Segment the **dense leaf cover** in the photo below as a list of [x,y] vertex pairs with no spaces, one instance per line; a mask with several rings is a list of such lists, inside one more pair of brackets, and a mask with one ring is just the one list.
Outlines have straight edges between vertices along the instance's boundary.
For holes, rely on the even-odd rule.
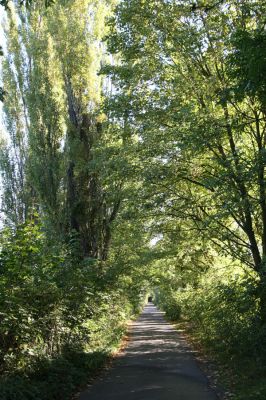
[[[49,8],[44,1],[9,2],[6,12],[6,52],[3,56],[2,76],[4,85],[3,125],[5,129],[0,146],[0,161],[2,189],[1,214],[3,218],[0,248],[0,366],[3,376],[0,386],[4,400],[13,399],[18,391],[23,399],[53,399],[68,398],[104,360],[121,338],[127,320],[138,312],[147,293],[153,291],[156,300],[170,318],[183,320],[192,330],[194,336],[229,373],[225,378],[236,399],[264,399],[266,302],[266,187],[265,183],[266,145],[265,0],[181,0],[113,0],[56,0]],[[63,390],[54,384],[58,375],[68,376]]]

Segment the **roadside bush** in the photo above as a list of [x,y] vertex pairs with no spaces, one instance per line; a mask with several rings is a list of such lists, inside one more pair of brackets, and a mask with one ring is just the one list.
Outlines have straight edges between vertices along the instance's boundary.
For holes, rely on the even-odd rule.
[[254,280],[246,279],[233,280],[226,283],[218,282],[214,286],[210,285],[202,286],[195,290],[188,291],[180,296],[184,316],[191,321],[198,336],[205,345],[217,352],[222,357],[229,358],[249,356],[251,351],[256,358],[261,354],[262,348],[259,338],[260,332],[259,328],[258,309],[258,304],[255,294],[255,284]]
[[13,228],[3,229],[0,244],[0,368],[2,376],[0,380],[0,400],[29,400],[33,399],[46,400],[68,399],[78,386],[83,385],[111,353],[119,343],[126,329],[126,323],[132,314],[135,306],[131,303],[123,290],[117,291],[109,285],[104,286],[104,275],[99,280],[98,271],[102,272],[96,261],[91,259],[81,260],[75,248],[75,241],[71,241],[68,245],[56,242],[50,238],[49,242],[53,242],[53,246],[49,245],[42,227],[35,221]]
[[167,292],[163,289],[158,296],[158,302],[165,311],[167,316],[174,320],[182,317],[190,321],[194,328],[196,335],[208,346],[217,350],[221,350],[221,354],[232,358],[235,355],[243,355],[252,353],[259,357],[263,349],[264,342],[259,340],[260,334],[260,322],[258,318],[258,301],[256,295],[256,278],[243,275],[217,277],[212,270],[212,274],[204,276],[196,288],[188,287],[185,289]]
[[3,378],[0,382],[0,400],[65,400],[71,399],[73,394],[80,387],[88,382],[88,377],[104,364],[109,353],[101,352],[84,353],[71,351],[73,352],[64,353],[60,356],[54,359],[49,360],[45,359],[39,360],[31,369],[11,374]]
[[180,318],[181,314],[181,309],[180,294],[177,292],[171,291],[167,291],[161,290],[163,291],[158,292],[155,300],[156,304],[164,310],[167,318],[171,319],[172,321],[176,321]]
[[[235,274],[232,270],[223,275],[217,274],[212,270],[203,277],[196,288],[188,287],[184,290],[165,291],[163,287],[158,296],[158,302],[165,311],[167,316],[176,321],[178,316],[182,316],[182,321],[189,321],[189,327],[192,331],[193,335],[214,359],[222,366],[221,370],[224,375],[228,375],[226,379],[234,382],[235,399],[242,400],[264,399],[266,395],[266,387],[264,379],[266,371],[266,341],[265,328],[261,324],[258,311],[259,303],[257,296],[257,283],[256,276],[251,276],[243,273]],[[243,390],[243,379],[245,383],[245,390]]]
[[62,257],[53,257],[45,246],[44,236],[38,225],[32,223],[21,226],[15,230],[7,229],[2,232],[0,260],[0,341],[1,345],[0,356],[1,370],[8,370],[24,368],[31,358],[43,353],[49,355],[54,351],[57,344],[56,334],[61,328],[62,307],[61,303],[62,293],[56,282],[55,276],[63,261]]

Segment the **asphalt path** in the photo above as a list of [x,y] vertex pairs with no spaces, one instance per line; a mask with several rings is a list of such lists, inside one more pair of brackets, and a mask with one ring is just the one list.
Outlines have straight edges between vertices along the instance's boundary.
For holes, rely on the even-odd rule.
[[194,357],[193,352],[186,342],[174,328],[174,327],[165,320],[164,313],[160,312],[152,303],[145,307],[140,317],[132,325],[128,344],[125,350],[114,362],[111,368],[89,388],[80,395],[80,400],[217,400],[216,394],[208,385],[208,380],[199,367]]

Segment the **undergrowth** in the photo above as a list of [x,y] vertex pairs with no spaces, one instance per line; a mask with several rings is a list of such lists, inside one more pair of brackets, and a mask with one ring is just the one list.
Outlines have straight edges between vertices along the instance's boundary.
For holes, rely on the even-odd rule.
[[6,229],[2,232],[0,243],[0,400],[67,400],[92,377],[119,345],[125,332],[127,320],[138,313],[143,295],[132,291],[124,285],[117,290],[120,283],[116,277],[116,270],[110,266],[99,265],[95,259],[80,259],[75,237],[67,244],[57,243],[53,240],[53,246],[49,243],[41,225],[35,222],[22,225],[14,229]]
[[57,358],[49,360],[46,359],[40,360],[27,371],[19,372],[8,375],[2,378],[0,384],[0,400],[66,400],[71,399],[72,395],[76,392],[78,388],[86,384],[98,369],[102,367],[110,353],[98,352],[89,353],[72,351],[64,354]]
[[168,290],[160,289],[157,294],[157,304],[166,311],[166,316],[173,321],[182,320],[186,322],[185,326],[189,328],[190,332],[209,358],[215,361],[218,367],[221,380],[228,391],[232,393],[232,400],[266,400],[266,328],[259,319],[256,276],[247,275],[243,272],[239,274],[229,273],[225,275],[215,274],[213,270],[209,274],[205,275],[195,287]]

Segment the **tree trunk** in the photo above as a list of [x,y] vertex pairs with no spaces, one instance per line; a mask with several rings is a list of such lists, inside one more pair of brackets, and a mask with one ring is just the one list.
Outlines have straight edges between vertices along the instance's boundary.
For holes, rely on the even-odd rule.
[[74,177],[74,162],[70,161],[68,169],[67,171],[68,183],[68,191],[67,189],[68,197],[68,204],[70,223],[70,229],[79,232],[79,224],[75,215],[76,192]]

